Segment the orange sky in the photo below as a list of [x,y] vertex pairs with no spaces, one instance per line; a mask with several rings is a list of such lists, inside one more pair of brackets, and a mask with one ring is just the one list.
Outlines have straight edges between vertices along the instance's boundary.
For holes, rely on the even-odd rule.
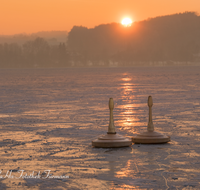
[[74,25],[82,25],[90,28],[103,23],[121,22],[122,18],[126,16],[130,17],[135,21],[143,20],[152,17],[188,11],[194,11],[200,13],[200,0],[0,0],[0,34],[6,35],[22,33],[32,33],[40,31],[65,30],[70,31]]

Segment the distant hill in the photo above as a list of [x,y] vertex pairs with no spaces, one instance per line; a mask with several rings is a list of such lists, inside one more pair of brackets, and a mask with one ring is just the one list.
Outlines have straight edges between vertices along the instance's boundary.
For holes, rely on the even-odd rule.
[[61,43],[66,43],[67,39],[68,32],[66,31],[43,31],[39,32],[30,34],[25,34],[7,35],[0,35],[0,44],[5,43],[16,43],[20,45],[21,45],[28,41],[36,39],[38,37],[44,38],[49,44],[55,45]]
[[105,62],[110,60],[120,62],[139,62],[143,61],[147,62],[152,61],[194,61],[199,58],[198,56],[200,52],[200,17],[194,12],[186,12],[182,13],[157,17],[138,22],[133,23],[131,27],[124,27],[118,23],[113,23],[105,25],[100,25],[94,28],[89,29],[82,26],[74,26],[68,36],[68,46],[70,50],[76,52],[81,61],[85,61],[90,60],[94,62],[101,60]]

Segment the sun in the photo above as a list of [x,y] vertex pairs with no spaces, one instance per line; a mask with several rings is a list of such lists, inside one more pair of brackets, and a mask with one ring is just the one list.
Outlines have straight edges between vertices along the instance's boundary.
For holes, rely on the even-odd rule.
[[126,17],[127,18],[124,18],[121,22],[122,25],[126,27],[128,27],[132,25],[132,20],[130,18]]

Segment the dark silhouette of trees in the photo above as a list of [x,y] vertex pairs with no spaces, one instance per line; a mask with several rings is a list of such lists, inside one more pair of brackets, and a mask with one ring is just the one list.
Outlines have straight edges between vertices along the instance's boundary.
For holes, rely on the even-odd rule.
[[69,60],[70,56],[65,43],[61,43],[57,45],[52,45],[50,46],[46,40],[42,38],[38,37],[36,39],[29,41],[28,41],[21,46],[16,43],[6,44],[8,43],[0,44],[0,67],[3,68],[19,68],[23,67],[27,68],[38,67],[64,67],[69,66]]
[[125,44],[124,43],[123,35],[121,35],[122,29],[122,25],[118,23],[111,23],[113,24],[100,25],[92,29],[87,29],[86,27],[78,26],[74,26],[70,32],[69,31],[68,40],[68,45],[71,51],[76,52],[80,55],[82,55],[80,57],[81,61],[91,60],[93,61],[97,60],[101,60],[105,61],[109,59],[111,54],[113,54],[117,51],[121,51],[123,48]]
[[[101,65],[107,66],[111,63],[118,63],[118,65],[133,65],[146,63],[165,62],[171,63],[178,62],[191,62],[196,61],[200,62],[200,16],[193,12],[186,12],[177,14],[163,16],[152,18],[142,21],[133,23],[131,27],[124,27],[119,23],[103,24],[90,29],[82,26],[74,26],[64,41],[59,42],[59,40],[52,38],[54,33],[41,33],[41,35],[52,37],[51,38],[35,37],[31,36],[27,38],[23,35],[10,37],[4,37],[0,36],[0,68],[21,67],[66,67],[70,66]],[[62,40],[65,34],[62,32],[57,32]],[[5,43],[6,38],[10,40],[9,43]],[[10,43],[16,41],[20,41],[20,43]],[[30,39],[25,42],[24,39]]]
[[38,66],[42,66],[40,65],[48,66],[46,61],[49,61],[49,55],[50,51],[49,50],[50,48],[47,42],[42,38],[37,37],[34,41],[30,41],[26,42],[23,46],[23,50],[25,61],[30,67],[31,65]]
[[139,22],[133,23],[131,27],[123,27],[121,24],[115,23],[104,25],[100,25],[92,29],[80,26],[74,26],[69,33],[68,40],[69,49],[74,52],[77,52],[78,58],[82,61],[93,60],[91,61],[100,60],[105,62],[109,60],[123,62],[121,63],[132,62],[138,62],[145,61],[143,62],[156,61],[194,61],[195,57],[200,51],[200,18],[195,12],[187,12],[183,13],[158,17],[149,19]]
[[23,66],[21,65],[22,59],[22,49],[18,44],[14,43],[9,44],[5,43],[4,44],[0,44],[0,67],[6,68],[8,67],[12,67],[14,62],[19,67]]

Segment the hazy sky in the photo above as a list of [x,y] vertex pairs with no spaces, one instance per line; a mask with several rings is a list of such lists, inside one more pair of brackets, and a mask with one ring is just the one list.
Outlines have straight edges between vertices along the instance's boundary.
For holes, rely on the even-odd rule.
[[32,33],[40,31],[65,30],[70,31],[74,25],[82,25],[90,28],[103,23],[120,22],[125,16],[130,17],[134,21],[138,21],[153,17],[164,15],[188,11],[194,11],[200,13],[200,0],[0,0],[0,33],[5,35],[23,33]]

